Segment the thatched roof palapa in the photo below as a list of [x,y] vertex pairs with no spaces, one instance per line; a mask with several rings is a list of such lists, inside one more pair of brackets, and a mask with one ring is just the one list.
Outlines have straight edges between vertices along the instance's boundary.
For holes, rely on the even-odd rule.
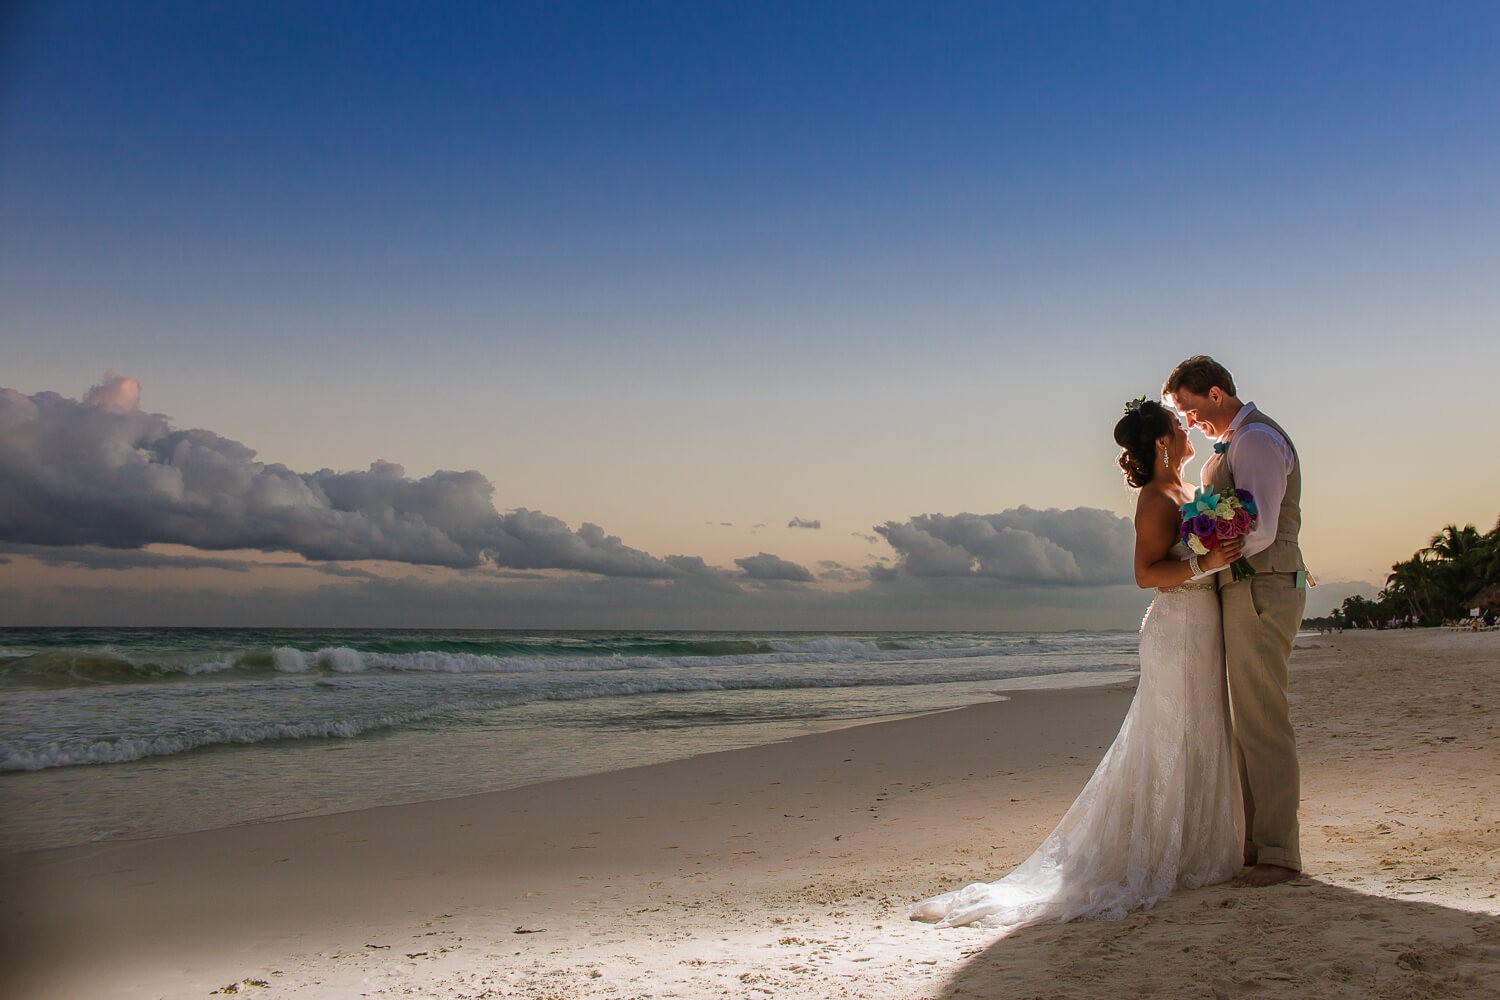
[[1467,600],[1467,607],[1500,612],[1500,584],[1494,584],[1483,588]]

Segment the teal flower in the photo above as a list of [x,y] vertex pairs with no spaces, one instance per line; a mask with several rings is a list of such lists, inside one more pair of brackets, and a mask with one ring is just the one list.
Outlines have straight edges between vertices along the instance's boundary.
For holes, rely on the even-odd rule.
[[1185,518],[1192,517],[1202,514],[1213,514],[1216,510],[1220,501],[1218,494],[1212,490],[1199,490],[1191,501],[1180,508]]

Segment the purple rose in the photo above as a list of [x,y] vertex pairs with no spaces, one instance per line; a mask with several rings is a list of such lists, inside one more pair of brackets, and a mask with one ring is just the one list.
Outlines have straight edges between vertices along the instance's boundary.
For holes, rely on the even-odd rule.
[[1192,523],[1192,532],[1205,540],[1216,536],[1215,519],[1211,514],[1204,513],[1194,517]]

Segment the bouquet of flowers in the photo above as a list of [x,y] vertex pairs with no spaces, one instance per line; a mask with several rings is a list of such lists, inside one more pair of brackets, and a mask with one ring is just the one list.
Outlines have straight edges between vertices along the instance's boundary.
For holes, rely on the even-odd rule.
[[[1257,526],[1258,517],[1254,498],[1249,491],[1238,489],[1220,494],[1207,488],[1198,490],[1192,500],[1181,507],[1183,521],[1180,531],[1181,540],[1197,555],[1203,555],[1218,547],[1222,540],[1245,537]],[[1234,580],[1246,579],[1256,573],[1243,555],[1230,565]]]

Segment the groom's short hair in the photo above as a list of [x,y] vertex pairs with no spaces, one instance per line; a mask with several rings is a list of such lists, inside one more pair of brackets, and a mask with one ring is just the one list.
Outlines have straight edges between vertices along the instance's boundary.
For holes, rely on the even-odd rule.
[[1184,360],[1173,370],[1164,384],[1162,392],[1164,396],[1174,396],[1183,387],[1197,396],[1206,396],[1215,385],[1232,397],[1237,396],[1233,377],[1227,369],[1208,355],[1197,355]]

